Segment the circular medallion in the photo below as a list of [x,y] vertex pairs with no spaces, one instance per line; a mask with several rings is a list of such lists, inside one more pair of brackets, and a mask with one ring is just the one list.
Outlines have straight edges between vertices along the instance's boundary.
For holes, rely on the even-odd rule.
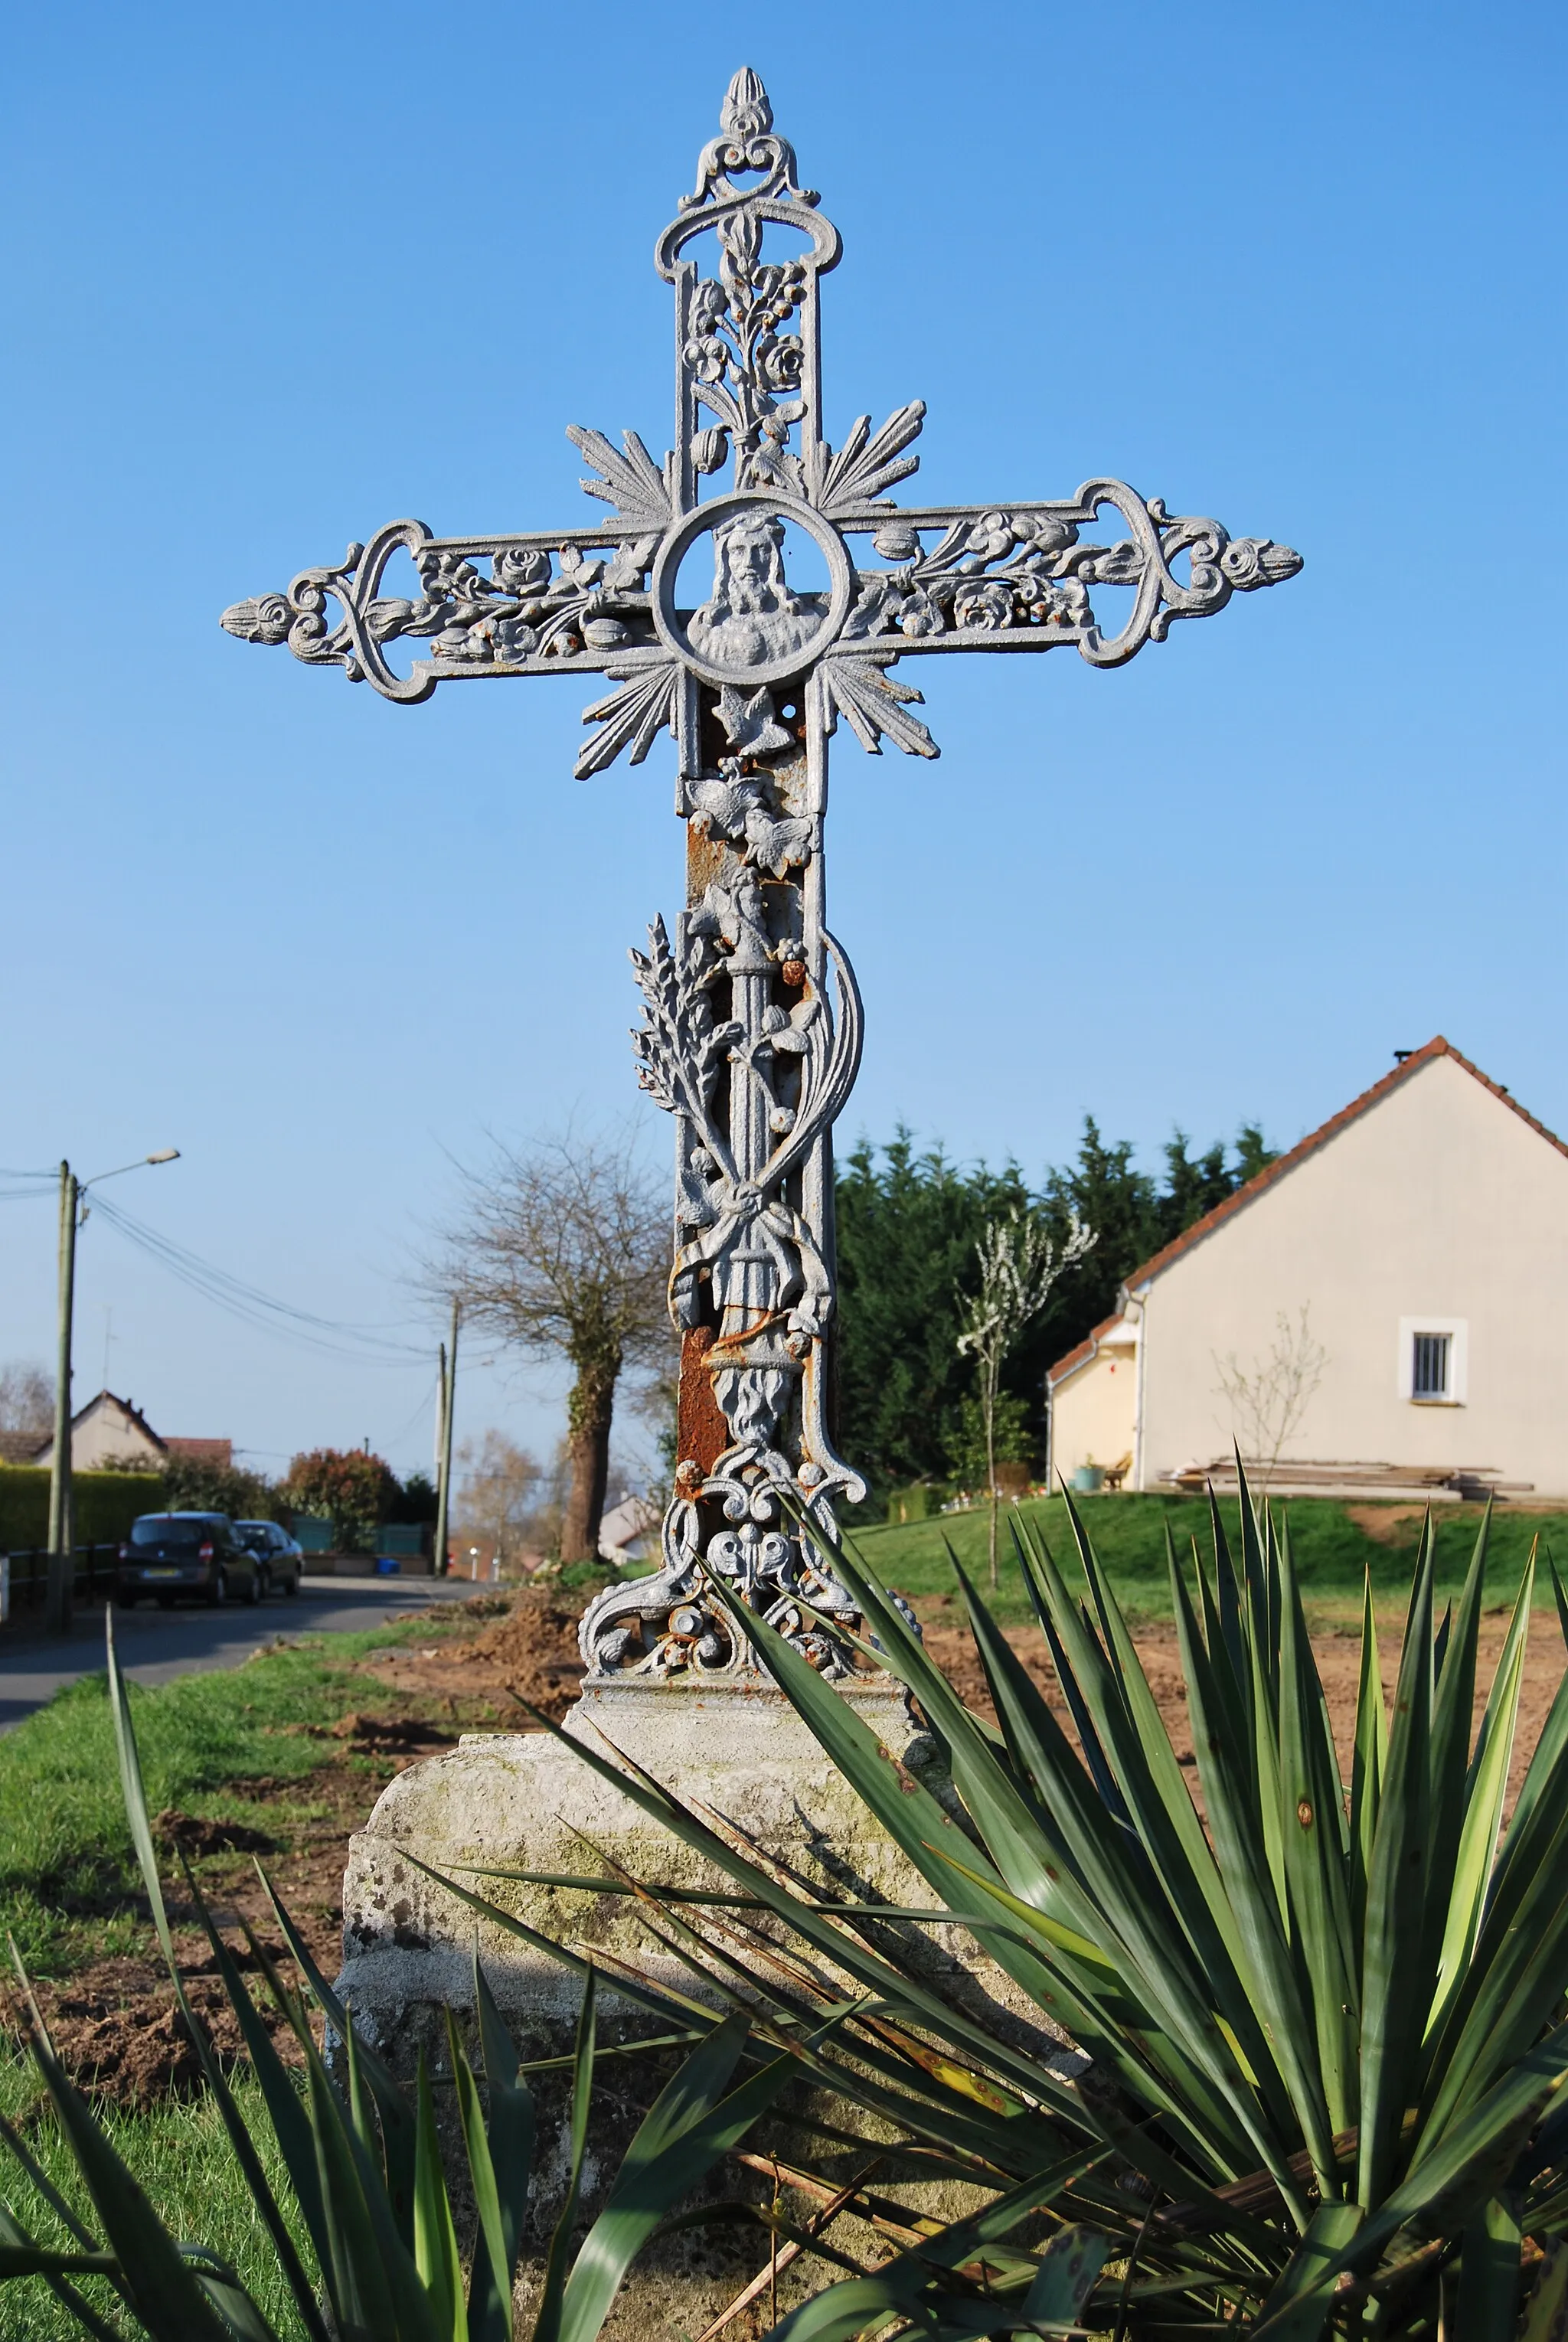
[[[736,491],[715,498],[682,519],[661,545],[651,578],[653,621],[663,642],[695,674],[711,685],[758,688],[797,674],[821,656],[839,634],[854,596],[856,577],[844,540],[824,517],[802,501],[767,489]],[[676,579],[684,557],[701,536],[711,534],[714,544],[714,584],[710,600],[683,619],[675,606]],[[796,525],[814,540],[826,562],[830,587],[826,595],[793,593],[785,571],[786,530]]]

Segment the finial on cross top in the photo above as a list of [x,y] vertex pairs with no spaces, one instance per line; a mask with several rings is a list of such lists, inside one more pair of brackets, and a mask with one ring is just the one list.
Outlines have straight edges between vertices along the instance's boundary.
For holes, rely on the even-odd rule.
[[772,129],[774,119],[770,100],[759,75],[749,66],[741,67],[731,79],[721,113],[721,128],[731,140],[751,140]]
[[720,113],[721,137],[705,146],[699,163],[696,189],[679,200],[683,212],[704,202],[714,193],[731,197],[742,193],[730,184],[729,174],[741,171],[760,175],[763,184],[747,191],[754,195],[784,195],[812,207],[821,200],[816,191],[800,188],[794,149],[788,142],[773,135],[774,113],[760,76],[747,65],[732,76]]
[[[887,492],[914,474],[924,405],[913,399],[878,428],[858,417],[835,450],[826,437],[822,395],[820,280],[840,259],[840,238],[799,176],[758,75],[745,66],[733,79],[692,192],[656,244],[656,265],[674,288],[678,382],[672,447],[661,465],[635,434],[569,433],[596,475],[581,485],[611,511],[594,525],[504,535],[439,539],[417,521],[395,521],[343,560],[224,613],[225,629],[414,703],[445,681],[601,673],[614,687],[588,707],[579,776],[644,760],[663,731],[675,738],[676,809],[687,825],[687,906],[672,931],[659,919],[633,963],[644,1009],[635,1043],[641,1085],[676,1121],[677,1206],[670,1311],[682,1340],[679,1459],[655,1576],[604,1592],[584,1616],[581,1645],[594,1678],[746,1680],[758,1665],[719,1587],[766,1618],[833,1681],[862,1668],[854,1609],[832,1571],[839,1506],[864,1496],[864,1481],[835,1451],[829,1398],[835,1308],[831,1134],[859,1067],[863,1013],[848,958],[825,926],[824,844],[829,744],[841,716],[864,748],[936,756],[916,689],[891,671],[913,656],[1072,649],[1094,667],[1119,667],[1174,626],[1295,575],[1301,556],[1269,538],[1233,538],[1213,518],[1180,517],[1114,478],[1094,478],[1064,499],[1005,494],[981,504],[898,506]],[[385,594],[385,573],[400,552],[412,557],[418,592]],[[800,239],[794,254],[764,258],[767,226]],[[404,640],[427,646],[404,674],[387,654]],[[710,235],[717,255],[705,275],[695,250]]]

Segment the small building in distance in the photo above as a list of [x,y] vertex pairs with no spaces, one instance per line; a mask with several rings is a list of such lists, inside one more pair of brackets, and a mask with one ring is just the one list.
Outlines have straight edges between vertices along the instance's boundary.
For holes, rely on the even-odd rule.
[[[232,1439],[165,1436],[156,1434],[133,1402],[104,1390],[74,1415],[71,1426],[72,1471],[122,1470],[162,1472],[175,1459],[203,1461],[228,1469],[233,1461]],[[52,1435],[33,1451],[30,1461],[45,1467],[53,1464],[55,1442]]]
[[1557,1329],[1568,1317],[1568,1147],[1438,1036],[1128,1276],[1114,1313],[1047,1373],[1054,1476],[1099,1466],[1130,1490],[1234,1483],[1232,1445],[1276,1493],[1568,1496],[1568,1355]]
[[620,1566],[658,1556],[661,1522],[659,1510],[640,1495],[624,1493],[618,1503],[604,1511],[598,1531],[598,1551],[600,1560]]

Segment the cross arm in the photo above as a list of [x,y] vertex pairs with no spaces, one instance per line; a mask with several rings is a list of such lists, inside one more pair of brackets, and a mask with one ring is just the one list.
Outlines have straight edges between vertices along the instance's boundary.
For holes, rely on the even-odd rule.
[[[286,646],[305,663],[337,666],[394,701],[414,704],[428,697],[440,681],[489,676],[601,672],[650,638],[648,575],[660,537],[637,516],[603,525],[486,537],[436,537],[421,522],[401,519],[381,529],[366,545],[352,544],[340,565],[303,569],[286,589],[239,602],[221,615],[224,630],[247,642]],[[411,556],[419,589],[411,596],[383,593],[387,566],[400,551]],[[429,644],[407,677],[396,674],[386,658],[385,646],[402,637]]]
[[[846,632],[865,644],[884,643],[900,656],[974,649],[1034,651],[1074,645],[1088,663],[1107,668],[1123,665],[1150,640],[1164,640],[1175,620],[1214,615],[1238,592],[1250,592],[1294,576],[1303,565],[1298,553],[1268,538],[1234,538],[1213,518],[1172,515],[1161,499],[1144,499],[1123,482],[1102,478],[1085,484],[1073,499],[997,505],[932,505],[908,510],[874,505],[836,516],[847,535],[868,535],[884,566],[858,565],[859,591]],[[1096,586],[1132,588],[1132,606],[1120,627],[1105,632],[1091,598]]]

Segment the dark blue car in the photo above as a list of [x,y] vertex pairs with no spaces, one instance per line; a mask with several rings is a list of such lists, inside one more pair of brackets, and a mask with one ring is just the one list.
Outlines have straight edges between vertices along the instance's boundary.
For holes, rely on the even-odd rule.
[[215,1606],[234,1597],[253,1605],[261,1597],[262,1576],[259,1559],[238,1539],[233,1523],[222,1513],[170,1512],[139,1516],[133,1524],[128,1539],[119,1547],[116,1600],[124,1607],[149,1596],[166,1608],[180,1599],[197,1600]]

